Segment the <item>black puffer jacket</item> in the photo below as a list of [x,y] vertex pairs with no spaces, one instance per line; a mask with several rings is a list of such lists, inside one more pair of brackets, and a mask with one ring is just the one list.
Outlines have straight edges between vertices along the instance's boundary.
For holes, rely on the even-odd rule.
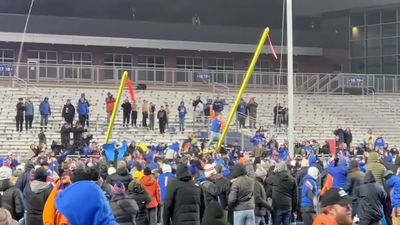
[[256,178],[254,189],[255,209],[255,215],[258,216],[265,216],[267,212],[267,210],[271,212],[272,212],[272,208],[271,207],[268,203],[266,193],[263,185],[261,182],[263,181],[259,178]]
[[374,176],[370,170],[365,175],[364,184],[359,187],[357,192],[358,202],[357,214],[360,219],[360,224],[372,224],[380,221],[383,215],[383,206],[385,203],[386,197],[386,193],[384,190],[382,185],[376,183]]
[[292,214],[296,211],[297,199],[297,187],[295,179],[290,175],[289,175],[288,171],[281,171],[267,178],[268,191],[267,196],[272,198],[272,207],[276,210],[292,210]]
[[27,194],[27,209],[26,224],[31,225],[42,225],[43,223],[43,217],[42,219],[43,209],[45,204],[48,197],[49,196],[52,189],[44,182],[34,180],[31,183],[28,187]]
[[123,183],[127,191],[129,183],[133,180],[132,175],[128,172],[127,168],[118,168],[115,174],[113,174],[110,176],[108,176],[106,182],[112,185],[119,181]]
[[177,169],[176,174],[176,178],[170,181],[167,186],[167,190],[164,204],[164,208],[163,217],[164,225],[200,225],[201,223],[205,207],[205,200],[203,192],[201,188],[196,184],[192,181],[189,170],[188,165],[180,164]]
[[138,206],[138,213],[136,219],[136,224],[139,225],[146,225],[148,224],[147,211],[147,205],[151,200],[151,198],[146,191],[143,186],[141,186],[140,182],[136,180],[134,180],[129,184],[128,191],[128,197],[134,199],[136,202]]
[[21,192],[18,188],[13,185],[9,179],[5,179],[7,180],[1,180],[0,183],[0,192],[3,192],[1,199],[1,207],[6,209],[10,212],[12,217],[16,220],[19,220],[23,217],[24,213],[24,206]]
[[114,197],[110,202],[110,204],[112,211],[117,223],[120,225],[136,225],[136,219],[139,209],[137,204],[135,200],[126,196],[117,196],[119,197]]

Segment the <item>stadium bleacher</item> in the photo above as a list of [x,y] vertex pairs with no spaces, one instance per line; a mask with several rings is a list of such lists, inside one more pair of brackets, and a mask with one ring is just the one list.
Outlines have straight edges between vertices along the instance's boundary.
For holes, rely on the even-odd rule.
[[[62,108],[67,99],[71,99],[73,104],[76,104],[81,93],[85,93],[90,103],[90,126],[89,131],[97,142],[102,143],[107,129],[105,106],[104,100],[107,92],[116,93],[116,89],[78,88],[52,87],[21,88],[15,88],[1,87],[3,103],[0,109],[0,130],[3,134],[0,138],[0,155],[4,155],[10,150],[25,157],[30,151],[28,146],[32,143],[38,143],[38,138],[40,118],[38,107],[44,97],[48,95],[52,110],[52,115],[49,119],[49,125],[46,134],[48,146],[52,140],[60,140],[60,129],[63,122],[61,115]],[[391,144],[398,144],[397,138],[400,134],[400,129],[398,125],[400,121],[398,102],[399,100],[382,95],[378,96],[321,95],[295,95],[295,135],[297,139],[311,139],[322,140],[333,137],[332,132],[339,123],[344,127],[351,127],[353,135],[353,144],[358,144],[362,139],[368,128],[372,128],[375,133],[384,133],[385,140]],[[193,92],[173,90],[147,90],[136,92],[139,109],[138,118],[138,124],[140,124],[141,118],[140,108],[141,102],[145,99],[156,104],[157,111],[160,105],[170,104],[171,112],[169,126],[178,127],[177,107],[181,99],[185,102],[188,112],[186,119],[186,131],[207,131],[207,125],[193,123],[193,116],[191,103],[196,96],[201,95],[203,100],[214,95],[213,93],[200,91]],[[187,134],[170,134],[160,135],[157,128],[158,124],[156,120],[155,131],[149,131],[144,128],[122,128],[122,112],[118,112],[111,140],[124,140],[151,143],[165,142],[169,143],[178,140],[183,140]],[[242,96],[247,102],[250,97],[255,97],[259,105],[257,114],[258,126],[270,127],[273,119],[273,108],[278,101],[284,106],[287,101],[285,94],[257,93],[246,93]],[[30,98],[35,107],[35,113],[33,129],[28,131],[16,132],[15,123],[15,105],[19,97],[26,99]],[[225,119],[229,111],[235,95],[235,91],[230,91],[226,96],[227,105],[224,111]],[[280,129],[278,133],[281,139],[286,139],[284,129]],[[248,129],[240,130],[247,135],[251,135],[255,131]],[[128,92],[124,92],[123,100],[128,96]],[[277,132],[273,127],[271,133]],[[234,124],[231,129],[236,129]]]

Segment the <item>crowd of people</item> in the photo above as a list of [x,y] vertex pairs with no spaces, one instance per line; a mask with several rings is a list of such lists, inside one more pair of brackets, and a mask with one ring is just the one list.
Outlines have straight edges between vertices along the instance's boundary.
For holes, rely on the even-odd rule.
[[[141,127],[150,130],[155,130],[155,120],[157,119],[160,134],[164,134],[169,127],[169,123],[171,111],[169,104],[161,105],[158,110],[155,104],[144,99],[139,108],[137,100],[130,100],[126,98],[121,105],[123,120],[122,127],[138,127],[138,111],[141,110],[142,116]],[[214,118],[216,114],[220,114],[224,111],[225,100],[216,95],[214,99],[208,97],[204,103],[199,95],[193,100],[192,105],[193,118],[196,123],[210,124],[210,117]],[[77,114],[79,125],[87,129],[89,125],[90,103],[83,92],[75,105],[68,98],[62,109],[62,117],[66,125],[73,127],[75,118]],[[257,128],[256,122],[258,105],[253,96],[247,103],[242,97],[239,105],[236,110],[236,119],[237,123],[240,128],[246,128],[246,121],[249,117],[249,126],[252,130]],[[25,119],[25,131],[31,130],[34,117],[34,106],[28,97],[24,102],[24,98],[19,98],[16,107],[16,127],[18,132],[23,132],[23,123]],[[48,96],[39,104],[40,124],[41,131],[47,131],[48,120],[52,113]],[[177,113],[179,128],[179,132],[185,132],[185,121],[188,111],[183,100],[177,105]],[[105,104],[107,123],[109,123],[115,105],[116,99],[109,91],[105,100]],[[171,132],[174,132],[174,127]]]
[[[198,122],[210,124],[209,139],[198,139],[195,132],[190,132],[183,142],[152,144],[131,142],[121,158],[116,146],[114,157],[107,156],[101,146],[91,141],[92,137],[84,134],[88,126],[89,104],[83,93],[77,104],[78,120],[72,128],[76,108],[68,100],[63,109],[64,124],[61,130],[61,143],[54,141],[48,149],[43,130],[39,135],[41,144],[30,146],[33,154],[29,160],[21,160],[11,153],[0,159],[0,218],[4,218],[5,224],[48,225],[125,224],[135,225],[180,224],[235,225],[288,225],[297,221],[307,225],[334,225],[367,224],[400,225],[400,176],[399,172],[400,160],[398,148],[385,143],[383,134],[374,135],[369,129],[361,144],[353,145],[351,130],[340,126],[333,132],[334,138],[321,144],[314,140],[297,141],[292,157],[286,143],[279,143],[275,135],[265,134],[263,128],[259,128],[249,142],[253,144],[253,149],[244,149],[237,140],[223,147],[219,152],[215,152],[213,143],[219,139],[224,125],[221,113],[225,104],[218,98],[210,99],[204,104],[198,96],[192,104],[194,116]],[[142,125],[154,130],[154,117],[158,117],[161,134],[168,125],[169,105],[161,106],[157,114],[155,105],[144,100],[141,108],[143,117]],[[237,111],[238,122],[244,127],[243,116],[250,114],[250,126],[254,126],[251,119],[256,117],[257,104],[253,98],[247,103],[242,99]],[[121,106],[123,110],[124,126],[130,126],[129,118],[136,127],[138,105],[127,100]],[[17,112],[17,129],[22,130],[20,117],[29,112],[29,101],[24,102],[21,98],[16,107],[23,112]],[[185,131],[184,118],[188,111],[182,101],[177,108],[181,133]],[[106,99],[106,112],[110,115],[116,101],[110,93]],[[42,115],[51,114],[50,106],[46,98],[39,108]],[[44,132],[46,128],[46,116],[42,117]]]
[[[254,145],[254,149],[243,149],[237,141],[224,147],[218,152],[213,151],[207,140],[197,140],[196,133],[190,133],[183,143],[160,144],[151,146],[141,143],[131,143],[123,158],[107,158],[102,152],[102,147],[93,142],[89,144],[86,155],[75,157],[53,148],[48,150],[44,147],[32,146],[33,156],[27,161],[21,161],[11,153],[6,157],[0,159],[0,183],[1,203],[0,218],[4,208],[4,215],[10,225],[18,223],[27,225],[54,224],[133,224],[137,225],[174,224],[207,224],[258,225],[263,224],[284,225],[299,221],[306,225],[333,224],[345,225],[356,224],[399,224],[400,220],[400,180],[399,171],[400,159],[398,149],[385,145],[379,145],[383,139],[380,135],[374,140],[375,148],[370,149],[367,142],[350,150],[338,140],[328,153],[315,141],[305,141],[296,144],[297,156],[291,157],[285,143],[279,144],[274,135],[267,137],[260,128],[250,140]],[[373,135],[371,130],[367,135]],[[218,114],[214,120],[218,120]]]

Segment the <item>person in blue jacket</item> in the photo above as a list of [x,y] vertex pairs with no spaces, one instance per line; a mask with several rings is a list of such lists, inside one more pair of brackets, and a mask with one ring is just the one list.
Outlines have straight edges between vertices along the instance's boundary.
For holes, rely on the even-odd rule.
[[311,145],[310,146],[310,141],[305,141],[305,146],[303,147],[302,152],[306,154],[307,155],[311,155],[309,154],[313,153],[313,149]]
[[266,138],[264,134],[259,130],[257,130],[255,134],[250,140],[250,141],[253,145],[254,147],[258,146],[258,145],[261,141],[263,144],[266,140]]
[[383,135],[381,134],[379,134],[375,141],[374,146],[375,151],[377,149],[379,149],[384,148],[385,144],[385,142],[383,138]]
[[390,195],[391,193],[392,216],[392,224],[400,224],[400,176],[396,175],[395,176],[391,170],[387,170],[384,175],[386,182],[387,186],[391,189]]
[[49,102],[49,98],[45,96],[44,101],[41,102],[39,106],[39,109],[41,117],[41,121],[40,126],[41,124],[41,129],[42,131],[44,127],[45,130],[47,130],[48,118],[50,115],[51,117],[51,108]]
[[339,157],[341,158],[336,158],[330,165],[327,169],[327,173],[331,175],[333,177],[332,188],[343,188],[346,186],[347,182],[347,178],[348,166],[347,159],[344,157]]
[[237,115],[237,120],[239,124],[239,128],[246,128],[245,126],[247,115],[248,117],[248,110],[247,105],[243,99],[242,98],[236,111]]
[[303,220],[304,225],[312,225],[314,219],[316,215],[316,209],[318,205],[318,203],[317,196],[319,191],[318,188],[317,183],[317,179],[319,175],[319,172],[318,168],[314,167],[309,167],[311,168],[308,168],[307,174],[304,178],[302,187],[301,192],[301,212]]
[[289,153],[288,148],[286,144],[281,144],[278,150],[279,155],[279,159],[282,161],[286,161],[289,155]]
[[[91,224],[102,225],[118,225],[118,223],[116,222],[108,201],[100,187],[95,183],[91,181],[79,181],[69,186],[65,189],[57,196],[55,204],[58,211],[67,218],[70,224],[77,225],[87,225]],[[82,201],[84,198],[84,205],[82,205]]]
[[87,102],[85,102],[84,98],[80,98],[80,100],[77,107],[77,111],[79,116],[79,120],[80,124],[84,127],[89,114],[89,106]]
[[161,199],[162,205],[164,202],[165,198],[167,189],[167,185],[169,181],[173,179],[174,175],[173,173],[172,175],[172,169],[170,165],[168,164],[164,164],[161,169],[162,169],[162,173],[158,176],[158,183],[160,187]]
[[214,112],[215,110],[215,114],[221,113],[222,112],[224,108],[224,104],[223,104],[222,100],[220,100],[219,96],[216,96],[212,105],[213,107]]
[[187,110],[185,106],[184,107],[184,103],[182,100],[179,105],[177,111],[178,109],[179,125],[179,131],[183,133],[185,128],[185,117],[187,113]]
[[217,114],[215,118],[211,123],[209,139],[208,146],[207,144],[208,148],[209,148],[211,144],[214,140],[218,140],[221,134],[221,124],[222,116],[221,114]]

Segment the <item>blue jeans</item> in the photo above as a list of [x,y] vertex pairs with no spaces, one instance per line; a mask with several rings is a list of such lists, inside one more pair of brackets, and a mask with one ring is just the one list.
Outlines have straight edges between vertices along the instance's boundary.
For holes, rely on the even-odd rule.
[[273,225],[282,225],[280,224],[286,225],[290,225],[291,214],[291,210],[275,210],[273,214]]
[[255,219],[254,210],[243,210],[241,211],[234,211],[234,221],[233,225],[254,225]]
[[46,114],[42,114],[41,117],[41,123],[40,124],[43,128],[43,126],[47,126],[48,122],[48,116],[50,115]]
[[266,223],[265,222],[265,218],[262,216],[255,216],[255,225],[265,225]]
[[185,119],[186,118],[182,117],[183,118],[179,117],[179,131],[183,131],[182,132],[184,131],[184,125]]
[[219,132],[215,132],[211,131],[210,130],[209,141],[207,146],[209,147],[214,140],[217,140],[218,141],[220,137],[221,134]]

